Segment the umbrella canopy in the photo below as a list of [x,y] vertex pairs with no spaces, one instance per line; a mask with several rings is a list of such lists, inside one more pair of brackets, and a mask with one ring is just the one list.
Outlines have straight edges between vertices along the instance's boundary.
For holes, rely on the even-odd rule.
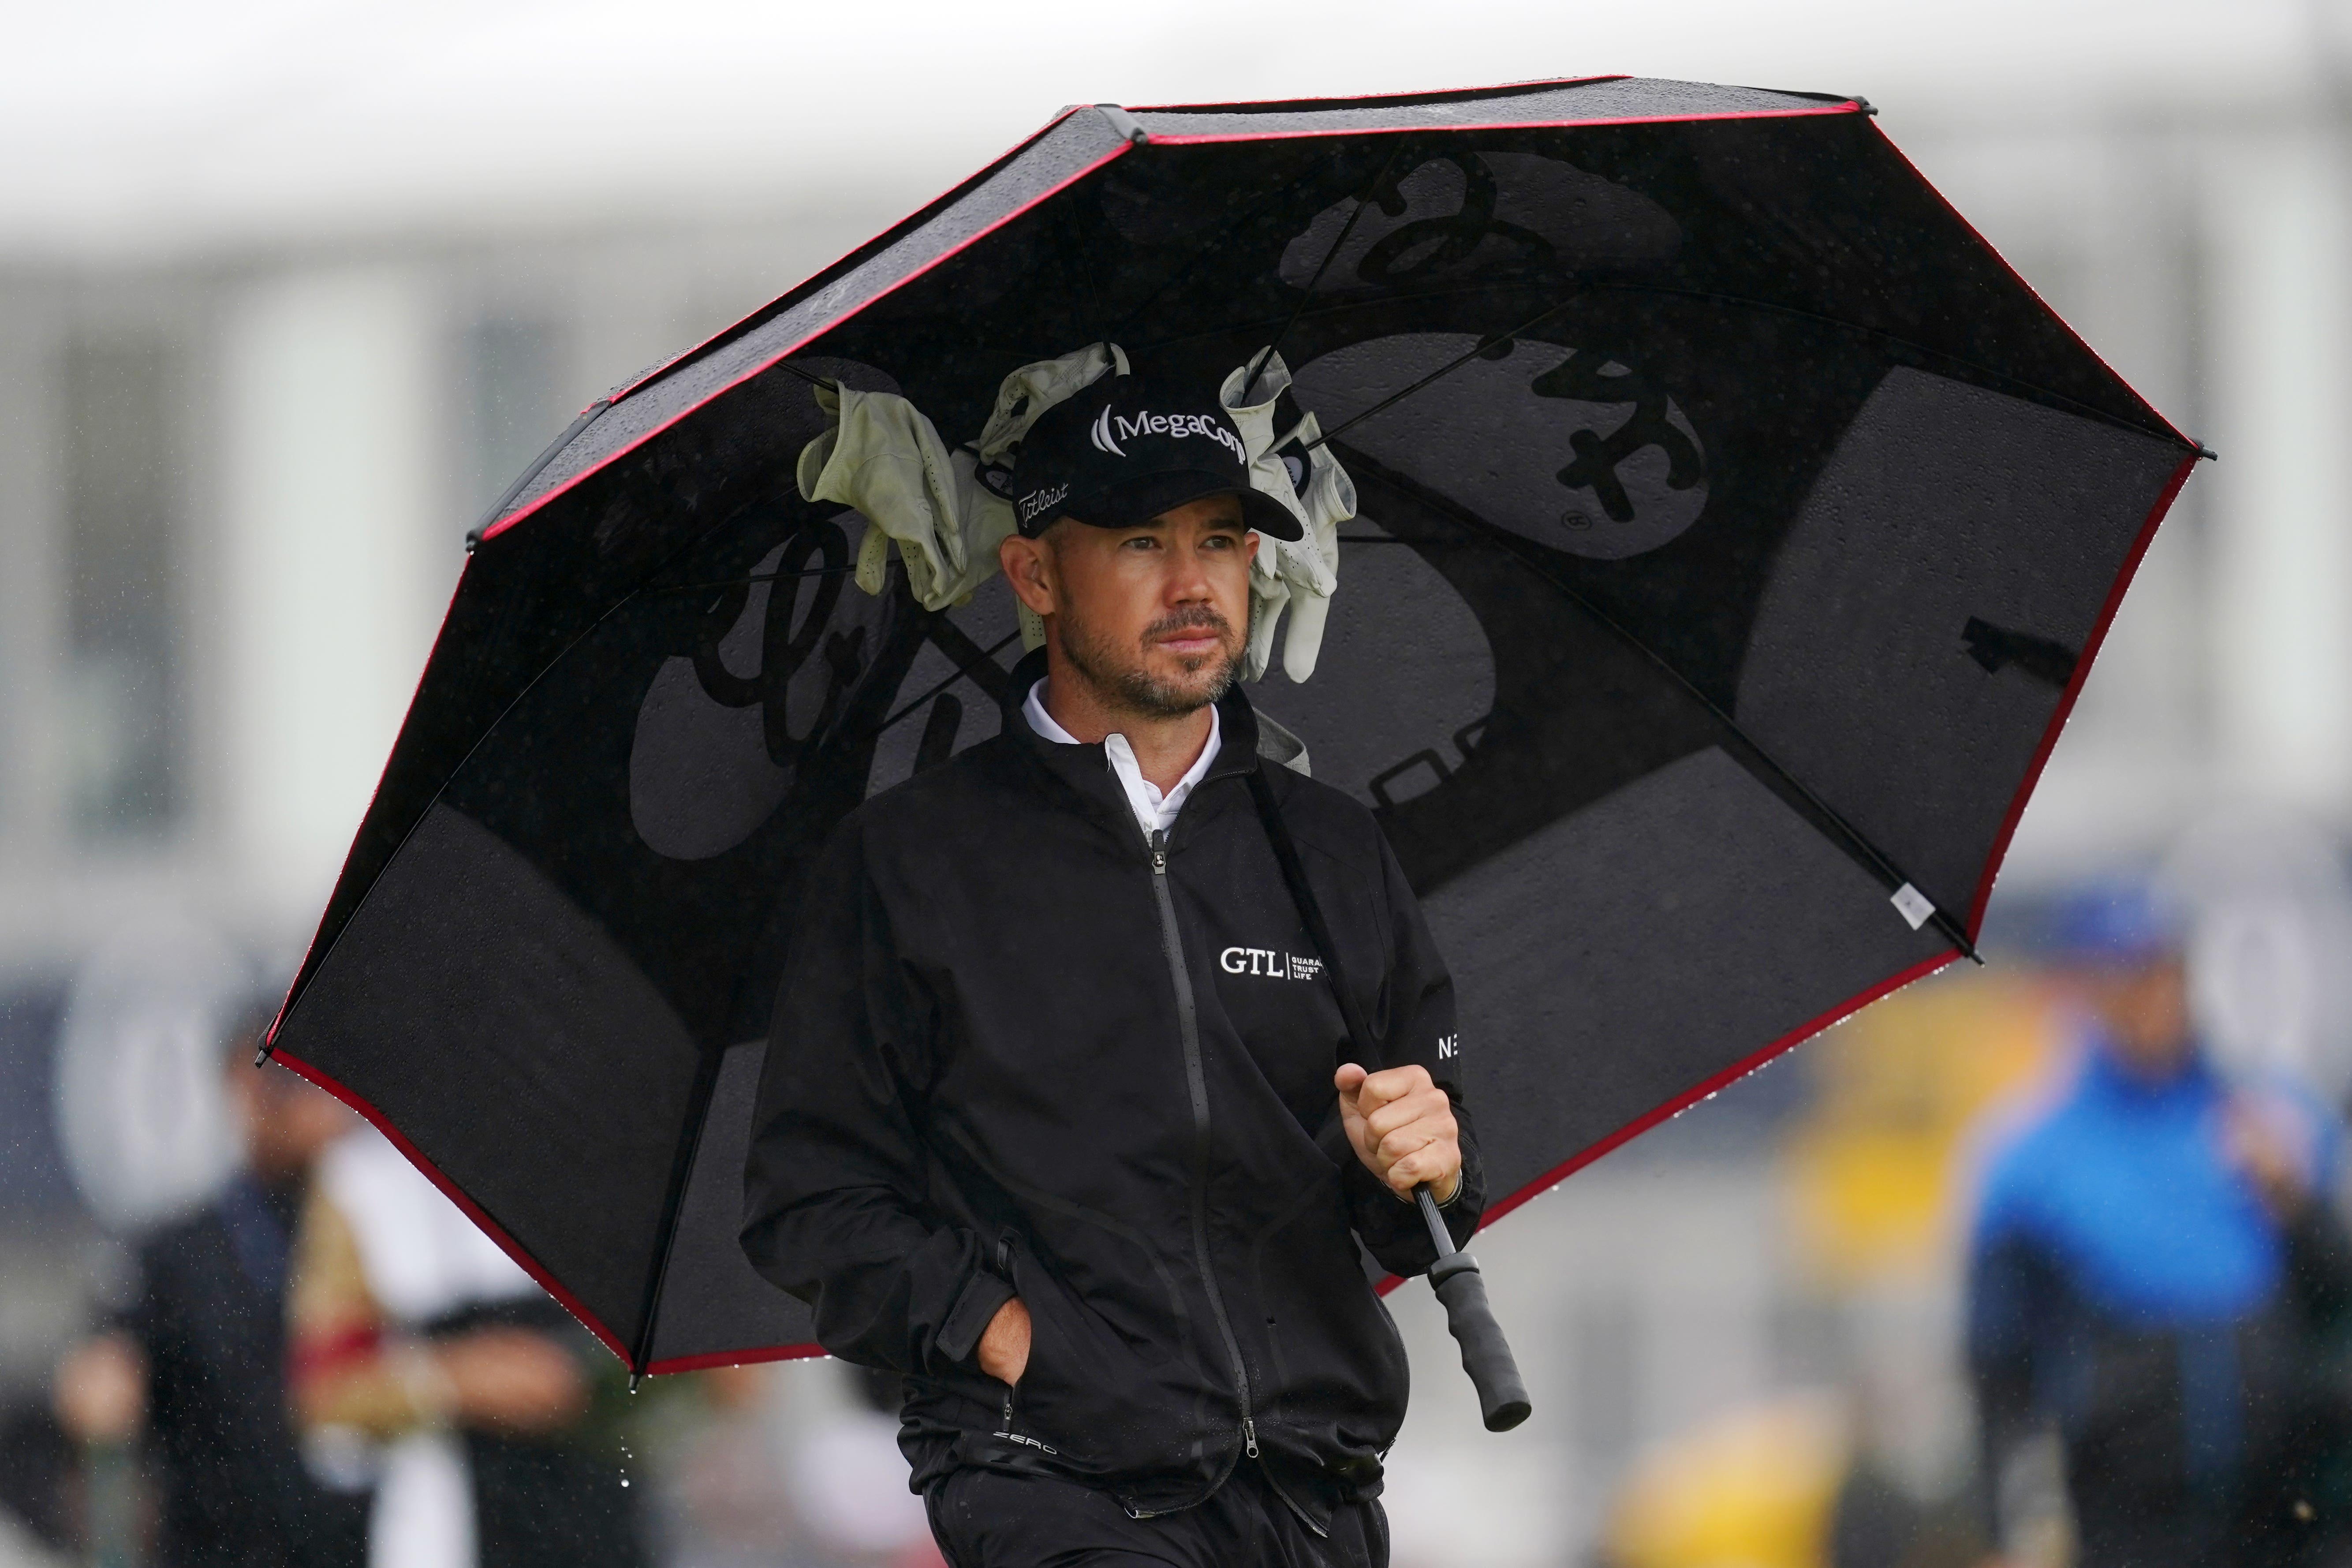
[[1873,998],[1969,951],[2003,848],[2133,567],[2198,452],[2076,339],[1880,134],[1860,100],[1604,78],[1395,99],[1071,111],[940,201],[732,329],[593,406],[486,521],[387,770],[273,1037],[278,1058],[359,1105],[635,1370],[663,1371],[812,1350],[803,1310],[751,1272],[735,1241],[751,1105],[799,876],[834,824],[866,796],[992,733],[1017,643],[1002,580],[945,613],[850,583],[863,520],[797,497],[794,458],[824,425],[806,379],[905,394],[953,441],[978,432],[1008,371],[1101,340],[1155,367],[1218,378],[1276,339],[1360,491],[1318,668],[1303,685],[1271,672],[1252,698],[1307,742],[1314,773],[1376,810],[1457,977],[1495,1217],[1591,1158]]

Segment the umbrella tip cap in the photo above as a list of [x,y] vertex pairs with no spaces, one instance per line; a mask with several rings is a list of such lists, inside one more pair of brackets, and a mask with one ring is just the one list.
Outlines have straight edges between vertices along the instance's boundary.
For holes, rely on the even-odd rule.
[[1092,106],[1108,123],[1115,134],[1133,146],[1139,147],[1148,144],[1150,139],[1148,132],[1123,108],[1114,104],[1099,103]]

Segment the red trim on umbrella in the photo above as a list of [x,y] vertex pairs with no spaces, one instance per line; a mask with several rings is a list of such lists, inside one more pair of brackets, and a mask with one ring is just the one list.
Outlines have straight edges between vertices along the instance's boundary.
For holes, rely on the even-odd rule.
[[1231,143],[1342,136],[1349,137],[1391,134],[1456,134],[1491,132],[1786,118],[1863,113],[1860,104],[1851,100],[1839,104],[1781,110],[1583,118],[1537,121],[1524,121],[1430,126],[1391,126],[1240,133],[1150,134],[1150,146]]
[[829,321],[651,428],[485,530],[483,541],[494,538],[621,458],[636,449],[725,394],[762,374],[823,335],[900,289],[1109,163],[1135,149],[1132,143],[1122,141],[1101,156],[1042,192],[1002,217],[859,303],[854,309]]
[[[312,955],[319,952],[319,941],[325,929],[330,910],[322,910],[321,919],[305,950],[302,961],[281,997],[280,1004],[258,1043],[264,1052],[274,1058],[276,1039],[298,989],[304,986],[310,973]],[[338,875],[337,887],[357,850],[360,836],[365,832],[367,824],[389,772],[389,759],[373,789]],[[429,648],[437,651],[463,587],[464,575],[471,562],[470,551],[459,573]],[[407,727],[408,717],[414,713],[425,681],[431,672],[431,655],[428,651],[427,659],[420,670],[408,704],[404,707],[401,733],[394,737],[394,751]]]
[[[1759,1050],[1622,1127],[1490,1206],[1482,1215],[1481,1230],[1571,1174],[1870,1004],[1950,963],[1960,955],[1955,951],[1919,962],[1783,1036]],[[616,1337],[537,1263],[368,1102],[330,1076],[285,1053],[273,1058],[354,1108],[388,1138],[398,1150],[626,1365],[631,1359]],[[641,1370],[647,1375],[662,1375],[727,1366],[817,1357],[827,1353],[820,1344],[797,1342],[656,1360]],[[1391,1275],[1377,1287],[1384,1294],[1403,1281]]]
[[[772,300],[682,352],[658,363],[609,395],[611,403],[617,404],[677,365],[740,332],[775,306]],[[1030,147],[1086,106],[1073,106],[1055,115],[1044,126],[983,166],[980,173],[957,183],[916,208],[903,223],[929,213],[961,190],[982,180]],[[824,276],[877,241],[870,238],[852,247],[811,274],[794,288],[803,287],[808,280]],[[877,240],[891,232],[886,228]]]
[[[1480,1230],[1554,1186],[1571,1174],[1876,1001],[1948,965],[1961,955],[1956,949],[1913,964],[1771,1042],[1768,1046],[1639,1117],[1487,1207],[1481,1216]],[[677,1358],[652,1363],[647,1372],[660,1374],[740,1363],[801,1358],[827,1353],[819,1345],[804,1344]],[[1383,1295],[1405,1281],[1391,1274],[1375,1288]]]
[[[638,448],[719,397],[772,369],[775,364],[920,278],[955,256],[1134,148],[1124,142],[998,220],[748,370],[485,529],[483,541],[497,537],[619,458]],[[1700,114],[1612,117],[1538,122],[1522,121],[1436,127],[1386,127],[1237,135],[1151,135],[1148,145],[1180,145],[1416,132],[1450,135],[1481,131],[1552,129],[1591,126],[1798,117],[1862,112],[1859,103],[1850,100],[1843,103],[1797,109]],[[658,369],[614,396],[614,407],[661,373]],[[666,361],[664,370],[692,354]],[[1046,132],[1069,116],[1066,115],[1048,124]]]
[[646,1370],[648,1375],[662,1375],[728,1366],[821,1357],[829,1354],[820,1344],[811,1342],[740,1351],[711,1352],[653,1361]]
[[[1957,951],[1915,963],[1638,1118],[1489,1206],[1481,1219],[1481,1230],[1566,1177],[1870,1004],[1954,961]],[[496,536],[727,393],[764,374],[782,361],[1132,149],[1122,142],[971,237],[693,403],[485,530],[484,540]],[[1993,882],[2019,820],[2136,570],[2161,521],[2199,458],[2187,456],[2153,509],[2111,593],[1997,838],[1967,923],[1971,941],[1978,933]],[[281,1051],[274,1058],[334,1095],[362,1115],[515,1261],[624,1362],[631,1360],[621,1342],[368,1102],[329,1075]],[[1475,132],[1806,117],[1864,112],[1857,100],[1790,109],[1699,114],[1631,116],[1425,127],[1377,127],[1235,134],[1152,135],[1150,145],[1183,145],[1422,132],[1449,135]],[[645,1370],[649,1375],[822,1355],[821,1345],[796,1343],[653,1361]],[[1881,131],[1887,148],[2023,288],[2042,298]],[[743,324],[740,321],[614,394],[614,405]],[[1213,112],[1222,106],[1156,106],[1129,112]],[[2052,310],[2051,314],[2122,385],[2127,384]],[[1559,79],[1559,85],[1626,79],[1602,77]],[[2194,444],[2150,407],[2149,411],[2183,443]],[[1042,137],[1076,110],[1057,117],[1036,134]],[[1379,1287],[1384,1292],[1402,1281],[1392,1275]]]
[[[1750,1056],[1704,1080],[1592,1144],[1486,1208],[1481,1217],[1480,1231],[1593,1162],[1711,1095],[1807,1039],[1892,993],[1951,963],[1961,955],[1956,949],[1912,965],[1783,1036]],[[1403,1282],[1398,1276],[1389,1276],[1377,1287],[1383,1294]]]
[[1972,942],[1978,934],[2000,869],[2031,796],[2063,731],[2126,594],[2158,528],[2200,458],[2192,452],[2183,458],[2153,506],[2120,570],[2091,632],[2076,659],[2074,671],[2001,823],[1967,916],[1967,929]]
[[625,1364],[630,1364],[630,1356],[621,1342],[572,1293],[537,1263],[532,1257],[410,1142],[384,1115],[360,1095],[323,1071],[280,1050],[270,1058],[344,1102],[365,1119],[514,1261]]
[[2195,449],[2199,445],[2147,402],[2079,333],[1952,203],[1874,121],[1873,126],[1888,150],[1945,209],[1946,213],[1990,254],[2015,282],[2037,300],[2084,353],[2088,355],[2182,444]]

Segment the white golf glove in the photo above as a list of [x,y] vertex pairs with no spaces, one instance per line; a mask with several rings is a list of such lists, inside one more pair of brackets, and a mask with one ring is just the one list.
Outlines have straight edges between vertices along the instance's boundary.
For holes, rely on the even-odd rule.
[[[977,445],[978,461],[981,466],[1000,465],[1043,413],[1109,374],[1129,374],[1129,363],[1117,344],[1097,343],[1069,354],[1021,367],[1005,377]],[[995,509],[972,536],[975,548],[982,548],[993,564],[997,544],[1016,527],[1010,506],[982,484],[980,489]],[[1042,618],[1016,602],[1017,621],[1024,649],[1033,650],[1044,645],[1045,632]],[[959,450],[960,463],[967,454]]]
[[1129,374],[1129,364],[1123,351],[1116,344],[1097,343],[1059,358],[1024,365],[1005,377],[976,447],[982,464],[997,463],[1024,437],[1039,416],[1100,379],[1105,374]]
[[836,384],[814,389],[818,405],[835,423],[803,447],[797,463],[798,488],[804,500],[835,501],[859,511],[871,523],[861,547],[856,576],[869,593],[879,593],[888,542],[898,542],[912,594],[928,608],[939,608],[956,595],[942,591],[961,578],[969,563],[960,517],[958,469],[931,422],[902,396],[861,392]]
[[[1282,666],[1291,680],[1304,682],[1314,671],[1336,582],[1339,524],[1356,515],[1356,489],[1343,468],[1325,447],[1308,446],[1320,435],[1317,417],[1309,413],[1291,430],[1278,434],[1272,429],[1276,403],[1292,380],[1279,354],[1271,356],[1249,389],[1242,385],[1256,358],[1232,372],[1221,389],[1221,401],[1234,418],[1250,456],[1253,486],[1280,500],[1301,518],[1306,536],[1295,542],[1261,537],[1252,567],[1250,634],[1243,668],[1244,679],[1260,679],[1270,664],[1276,625],[1288,607]],[[1240,403],[1245,393],[1255,393],[1255,402]]]
[[[982,469],[1000,463],[1043,412],[1112,371],[1127,374],[1126,357],[1116,345],[1096,344],[1069,355],[1022,367],[1005,378],[979,443],[949,451],[931,422],[903,397],[834,386],[815,388],[817,403],[835,423],[803,449],[796,472],[800,492],[806,500],[834,500],[858,510],[871,523],[859,548],[854,580],[870,595],[882,592],[890,543],[897,541],[914,599],[931,611],[963,602],[999,568],[996,546],[1016,528],[1013,507],[982,479]],[[1042,623],[1023,613],[1024,639],[1033,647],[1042,639]]]

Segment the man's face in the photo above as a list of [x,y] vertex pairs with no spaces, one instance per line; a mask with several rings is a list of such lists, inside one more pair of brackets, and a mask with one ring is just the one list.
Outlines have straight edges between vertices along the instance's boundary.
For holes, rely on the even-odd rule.
[[279,1065],[268,1064],[257,1069],[240,1052],[226,1066],[229,1100],[244,1139],[248,1167],[266,1183],[285,1181],[303,1173],[328,1145],[357,1123],[355,1115],[332,1097]]
[[1034,577],[1046,604],[1023,591],[1022,597],[1046,616],[1064,658],[1109,702],[1152,717],[1179,717],[1222,697],[1239,665],[1248,627],[1250,563],[1258,541],[1244,526],[1239,499],[1228,493],[1185,504],[1135,528],[1107,530],[1069,518],[1055,524],[1039,542],[1007,541],[1028,547],[1005,557],[1018,592],[1024,586],[1014,556],[1034,561]]
[[2193,1047],[2186,970],[2179,957],[2168,956],[2142,963],[2091,971],[2080,982],[2085,1001],[2101,1019],[2118,1063],[2134,1077],[2156,1084],[2170,1079],[2187,1065]]

